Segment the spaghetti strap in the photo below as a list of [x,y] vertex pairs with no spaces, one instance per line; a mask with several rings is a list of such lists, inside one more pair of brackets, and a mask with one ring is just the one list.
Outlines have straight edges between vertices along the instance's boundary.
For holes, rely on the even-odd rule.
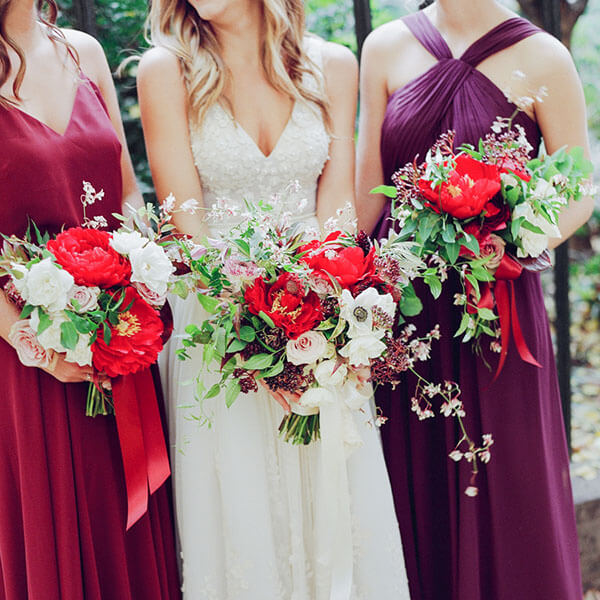
[[469,47],[462,56],[461,60],[475,67],[492,55],[501,51],[523,40],[530,36],[543,31],[528,21],[519,17],[515,17],[502,22],[480,38]]
[[429,52],[438,60],[447,59],[452,59],[453,55],[448,45],[440,33],[421,10],[404,18],[403,21],[414,36],[425,48]]

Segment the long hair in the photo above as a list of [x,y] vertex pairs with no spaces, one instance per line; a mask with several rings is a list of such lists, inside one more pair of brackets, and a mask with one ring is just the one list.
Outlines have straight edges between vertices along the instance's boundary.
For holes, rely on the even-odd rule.
[[[5,23],[5,18],[10,6],[11,0],[0,0],[0,88],[5,84],[11,74],[12,68],[8,52],[9,47],[17,54],[19,61],[16,74],[12,86],[12,92],[17,101],[20,100],[19,92],[26,70],[26,60],[24,52],[10,36],[6,30]],[[79,58],[77,52],[67,40],[62,32],[56,25],[56,21],[58,13],[58,7],[55,0],[37,0],[38,20],[46,26],[48,36],[53,41],[64,44],[68,52],[79,66]],[[14,106],[15,102],[0,94],[0,105],[7,107]]]
[[[202,19],[186,0],[152,0],[146,30],[147,41],[152,45],[166,48],[175,54],[179,59],[189,98],[189,116],[192,123],[198,126],[202,123],[210,107],[220,101],[225,101],[224,90],[230,74],[221,55],[218,42],[210,22]],[[261,58],[267,80],[274,88],[294,100],[312,103],[321,110],[326,126],[330,124],[328,105],[324,90],[308,88],[303,81],[303,75],[309,74],[322,82],[322,76],[317,67],[308,57],[303,47],[303,40],[305,33],[303,0],[262,0],[265,32],[261,52]]]

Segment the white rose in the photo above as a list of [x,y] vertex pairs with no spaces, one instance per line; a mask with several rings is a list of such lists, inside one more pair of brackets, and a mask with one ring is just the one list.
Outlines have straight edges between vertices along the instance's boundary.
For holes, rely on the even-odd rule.
[[67,306],[68,294],[74,284],[74,280],[71,274],[55,265],[49,257],[32,266],[27,277],[27,302],[34,305],[47,307],[48,310],[52,312],[63,310]]
[[535,188],[532,190],[530,192],[532,196],[538,199],[544,199],[551,198],[556,196],[556,190],[552,184],[548,181],[541,178],[537,180]]
[[518,248],[517,252],[517,256],[522,257],[530,256],[535,257],[539,256],[542,252],[548,248],[548,237],[561,237],[560,231],[557,226],[547,221],[545,217],[535,214],[531,206],[526,203],[516,205],[512,215],[513,221],[523,216],[526,221],[542,230],[542,234],[533,232],[521,226],[518,236],[522,243],[523,248]]
[[[11,276],[14,286],[21,296],[25,302],[27,300],[27,280],[29,272],[27,268],[20,264],[11,264],[10,270],[11,272]],[[22,276],[18,278],[17,273]]]
[[33,367],[48,368],[52,366],[56,360],[56,356],[52,350],[46,350],[39,342],[34,329],[32,328],[30,320],[19,320],[13,324],[9,333],[8,340],[14,347],[22,364]]
[[[65,349],[61,343],[61,332],[60,325],[68,319],[61,313],[52,313],[48,316],[52,321],[51,325],[38,335],[38,339],[40,343],[44,348],[54,350],[58,352],[65,352]],[[32,328],[37,332],[39,325],[39,320],[38,311],[34,309],[30,319]]]
[[171,262],[162,248],[155,243],[150,241],[142,248],[136,248],[131,251],[129,256],[132,268],[132,274],[131,281],[143,283],[152,291],[159,295],[164,295],[167,291],[167,284],[170,278],[175,269]]
[[327,360],[318,364],[313,371],[314,377],[319,385],[325,387],[337,387],[341,385],[345,382],[348,370],[345,364],[339,364],[334,360]]
[[144,300],[149,304],[156,307],[161,307],[165,304],[167,297],[167,290],[162,294],[157,293],[152,290],[145,284],[138,282],[134,282],[134,286],[142,298]]
[[131,232],[117,232],[113,233],[110,243],[114,250],[123,255],[129,255],[132,250],[141,248],[149,241],[141,235],[138,231],[133,231]]
[[363,335],[351,339],[339,352],[340,355],[347,358],[352,366],[358,367],[363,365],[368,366],[371,359],[378,358],[386,348],[386,346],[377,335]]
[[89,336],[80,335],[75,348],[71,350],[69,349],[66,350],[66,361],[77,364],[80,366],[91,366],[92,362],[92,351],[89,342]]
[[331,391],[321,387],[312,387],[305,391],[300,398],[298,403],[301,407],[312,408],[318,408],[327,403],[331,402],[333,399],[333,395]]
[[328,350],[327,340],[321,332],[315,331],[307,331],[295,339],[288,341],[286,347],[286,355],[289,362],[295,365],[309,364],[314,363],[325,356]]
[[[98,308],[98,297],[100,293],[100,287],[92,287],[75,285],[71,290],[69,294],[68,307],[80,313],[84,313],[92,311]],[[74,300],[77,304],[77,308],[75,307]]]

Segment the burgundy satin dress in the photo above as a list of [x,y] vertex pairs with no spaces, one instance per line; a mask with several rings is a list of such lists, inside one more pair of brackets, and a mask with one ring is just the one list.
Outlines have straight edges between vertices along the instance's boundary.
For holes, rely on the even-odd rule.
[[[439,322],[443,339],[433,343],[432,358],[420,368],[432,381],[455,380],[461,385],[468,430],[480,443],[482,433],[492,433],[495,440],[492,461],[483,467],[477,481],[479,496],[473,499],[463,494],[470,481],[470,465],[447,458],[458,438],[456,421],[441,416],[421,422],[410,409],[410,399],[415,387],[414,377],[407,377],[398,389],[379,388],[376,398],[389,420],[381,431],[393,488],[413,600],[582,600],[577,539],[567,453],[552,345],[539,275],[525,272],[515,284],[519,318],[527,343],[542,369],[522,362],[512,341],[502,374],[492,383],[498,357],[484,340],[484,355],[491,369],[465,344],[452,337],[460,321],[460,312],[452,303],[459,281],[449,280],[441,297],[435,301],[424,286],[416,290],[424,300],[424,312],[412,321],[423,334]],[[421,159],[439,134],[454,128],[457,143],[475,143],[488,132],[496,116],[510,117],[515,109],[495,84],[476,68],[484,59],[540,31],[522,18],[508,19],[479,39],[459,59],[453,58],[450,49],[423,11],[404,19],[412,34],[439,62],[390,96],[382,129],[381,154],[386,183],[390,183],[393,172],[419,155]],[[524,127],[529,140],[537,153],[541,134],[535,122],[521,112],[515,121]],[[390,225],[387,205],[374,234],[384,238]]]
[[[168,481],[150,499],[148,513],[125,533],[127,503],[121,455],[114,417],[85,417],[87,383],[63,384],[42,370],[23,366],[11,346],[0,339],[0,363],[3,367],[0,388],[0,600],[167,600],[180,598]],[[42,231],[58,232],[62,226],[76,226],[82,223],[82,180],[88,181],[106,193],[103,200],[88,208],[88,216],[105,215],[111,228],[119,225],[110,213],[121,212],[122,186],[120,164],[121,147],[97,88],[84,77],[79,85],[67,130],[62,135],[19,109],[0,107],[0,231],[5,234],[24,235],[30,217]]]

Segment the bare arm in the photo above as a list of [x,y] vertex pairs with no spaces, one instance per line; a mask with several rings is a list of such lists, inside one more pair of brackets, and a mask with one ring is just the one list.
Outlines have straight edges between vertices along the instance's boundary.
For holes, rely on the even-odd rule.
[[359,121],[357,176],[356,180],[357,196],[357,212],[359,229],[371,234],[377,223],[387,200],[382,194],[375,195],[368,193],[374,188],[384,183],[380,152],[381,129],[388,100],[388,94],[386,78],[385,45],[381,44],[379,31],[375,31],[367,39],[362,49],[360,88],[361,107]]
[[[547,151],[551,153],[565,146],[569,147],[582,146],[588,158],[590,153],[587,126],[585,101],[581,84],[570,54],[564,46],[549,36],[544,36],[542,42],[544,46],[546,68],[540,70],[538,84],[547,88],[548,94],[535,104],[536,117],[541,130]],[[550,240],[550,248],[555,247],[567,239],[590,218],[594,207],[593,198],[586,197],[577,202],[573,201],[563,209],[559,219],[559,228],[563,238]]]
[[329,158],[319,180],[317,199],[317,217],[321,226],[331,217],[336,217],[336,211],[349,202],[354,206],[355,195],[354,190],[354,171],[355,159],[354,136],[358,88],[358,67],[354,55],[347,49],[336,44],[326,43],[323,52],[324,57],[323,66],[325,78],[326,92],[329,99],[332,128],[332,138],[329,151]]
[[83,72],[98,86],[108,110],[109,116],[121,144],[122,202],[123,211],[127,203],[136,208],[143,205],[142,196],[138,188],[125,136],[115,88],[111,73],[102,48],[96,39],[82,32],[71,30],[64,30],[65,35],[77,50],[79,55]]
[[[187,93],[177,58],[167,50],[160,48],[152,48],[142,57],[138,72],[138,90],[145,142],[154,184],[159,201],[163,201],[169,194],[173,194],[176,200],[176,207],[193,198],[202,206],[202,194],[201,183],[195,166],[191,148],[188,124],[188,104]],[[193,215],[183,212],[174,213],[173,222],[178,230],[197,239],[201,238],[206,230],[201,211]]]

